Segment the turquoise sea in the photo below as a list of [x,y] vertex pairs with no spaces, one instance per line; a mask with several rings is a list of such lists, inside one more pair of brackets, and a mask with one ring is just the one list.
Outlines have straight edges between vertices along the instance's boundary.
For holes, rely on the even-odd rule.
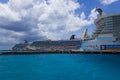
[[39,55],[14,55],[0,56],[0,80],[120,80],[120,55],[106,54],[41,54]]

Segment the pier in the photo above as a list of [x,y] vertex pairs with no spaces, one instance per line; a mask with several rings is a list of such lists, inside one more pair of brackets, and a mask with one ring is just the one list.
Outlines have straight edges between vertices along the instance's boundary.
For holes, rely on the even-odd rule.
[[38,54],[120,54],[120,51],[6,51],[8,52],[3,51],[5,52],[0,52],[0,55],[25,55]]

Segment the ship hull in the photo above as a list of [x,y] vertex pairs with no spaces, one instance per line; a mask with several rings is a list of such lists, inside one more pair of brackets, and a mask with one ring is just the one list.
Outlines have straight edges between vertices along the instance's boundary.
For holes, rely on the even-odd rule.
[[88,41],[82,41],[80,50],[87,51],[91,51],[104,50],[120,50],[120,43],[111,41],[99,41],[92,40]]

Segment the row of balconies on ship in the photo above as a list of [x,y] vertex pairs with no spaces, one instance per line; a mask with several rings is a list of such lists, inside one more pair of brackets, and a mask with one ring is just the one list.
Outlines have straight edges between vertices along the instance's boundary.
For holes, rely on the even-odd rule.
[[94,21],[96,25],[97,24],[100,22],[100,24],[103,24],[104,22],[107,23],[114,22],[116,19],[117,21],[120,20],[120,14],[111,14],[107,15],[109,14],[105,15],[107,14],[100,16]]
[[101,34],[106,34],[113,33],[113,30],[111,29],[105,29],[101,28],[103,29],[96,29],[94,33],[93,31],[93,35],[96,36],[100,35]]
[[37,51],[35,50],[40,51],[46,51],[59,50],[76,50],[80,49],[80,45],[78,46],[36,46],[38,47],[31,46],[27,46],[17,47],[17,46],[12,49],[15,51],[32,51],[30,50],[35,51]]

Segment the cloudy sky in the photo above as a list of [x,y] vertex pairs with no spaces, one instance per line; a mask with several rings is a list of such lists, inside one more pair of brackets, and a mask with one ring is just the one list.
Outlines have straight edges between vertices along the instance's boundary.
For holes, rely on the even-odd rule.
[[50,39],[54,40],[69,39],[69,36],[73,34],[74,34],[79,38],[84,30],[87,28],[89,30],[89,34],[93,34],[92,33],[95,28],[94,21],[96,18],[98,13],[95,12],[95,7],[97,6],[102,8],[106,14],[115,13],[120,13],[120,9],[119,11],[120,5],[120,1],[118,0],[0,0],[0,49],[11,49],[11,48],[14,44],[23,42],[25,40],[31,41],[38,40]]

